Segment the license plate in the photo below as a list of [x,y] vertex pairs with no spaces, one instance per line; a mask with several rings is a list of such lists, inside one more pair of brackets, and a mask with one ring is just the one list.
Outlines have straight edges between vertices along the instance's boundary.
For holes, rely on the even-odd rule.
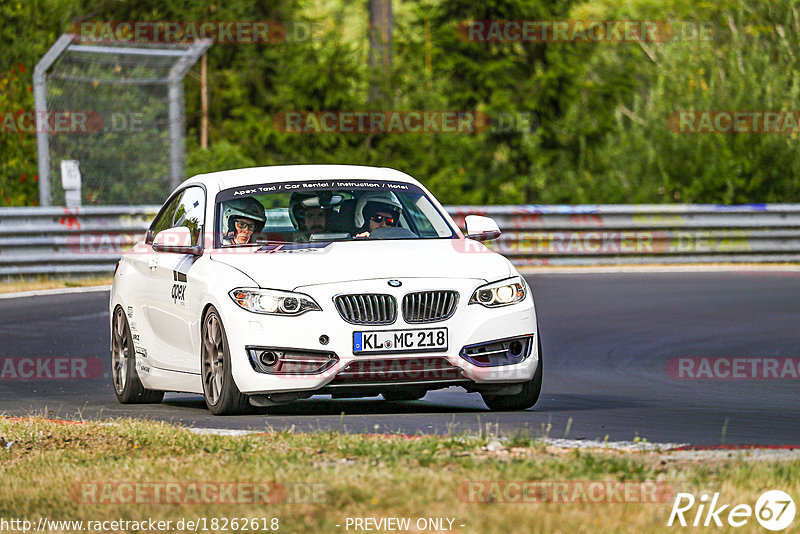
[[448,337],[447,328],[400,330],[383,331],[353,332],[353,354],[400,352],[446,351],[448,347]]

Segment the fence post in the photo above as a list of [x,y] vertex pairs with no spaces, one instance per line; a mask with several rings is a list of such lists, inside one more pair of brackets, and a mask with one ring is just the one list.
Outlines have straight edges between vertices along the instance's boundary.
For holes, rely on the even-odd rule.
[[34,91],[37,139],[37,150],[39,185],[39,205],[44,206],[51,206],[51,189],[49,148],[46,94],[46,72],[75,38],[72,34],[63,34],[37,64],[34,70],[33,83]]
[[188,53],[179,59],[171,68],[168,79],[169,87],[168,98],[169,104],[170,138],[170,172],[171,188],[176,188],[185,178],[185,130],[183,78],[191,67],[211,45],[211,40],[201,40],[194,42]]

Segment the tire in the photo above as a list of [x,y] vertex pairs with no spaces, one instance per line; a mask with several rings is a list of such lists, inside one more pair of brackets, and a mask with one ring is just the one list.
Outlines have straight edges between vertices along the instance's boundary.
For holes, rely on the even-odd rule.
[[232,377],[230,350],[222,321],[216,309],[212,305],[207,312],[202,322],[201,339],[201,367],[203,392],[207,407],[215,415],[230,415],[248,413],[251,409],[248,397],[240,392]]
[[111,369],[112,373],[112,381],[115,393],[120,403],[129,404],[161,403],[165,392],[147,389],[143,386],[136,370],[136,356],[129,324],[123,308],[118,306],[115,310],[112,321]]
[[[511,395],[491,395],[482,394],[483,401],[490,410],[495,411],[514,411],[525,410],[534,406],[538,400],[541,392],[543,371],[542,372],[543,364],[541,340],[540,334],[538,337],[538,350],[539,360],[536,372],[531,380],[523,384],[522,390],[519,394]],[[540,333],[537,327],[537,335]]]
[[386,401],[396,402],[403,401],[413,401],[421,399],[427,394],[427,390],[390,390],[380,393]]

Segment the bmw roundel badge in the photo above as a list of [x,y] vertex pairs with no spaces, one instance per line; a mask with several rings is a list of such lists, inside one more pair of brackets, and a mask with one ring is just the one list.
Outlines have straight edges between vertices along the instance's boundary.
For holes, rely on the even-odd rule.
[[388,281],[388,285],[392,287],[400,287],[402,284],[403,283],[399,280],[394,280],[394,279]]

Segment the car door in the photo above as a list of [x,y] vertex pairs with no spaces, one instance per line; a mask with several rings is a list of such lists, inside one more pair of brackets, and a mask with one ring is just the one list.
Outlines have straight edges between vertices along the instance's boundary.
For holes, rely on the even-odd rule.
[[[202,261],[202,257],[192,255],[169,252],[155,252],[149,264],[151,286],[147,291],[150,296],[147,303],[146,312],[152,335],[150,359],[155,366],[163,369],[186,372],[196,372],[198,356],[193,354],[190,329],[191,317],[187,301],[192,291],[197,289],[190,282],[191,270],[197,261]],[[182,226],[189,228],[192,234],[193,244],[199,244],[205,217],[205,190],[199,186],[190,186],[183,190],[172,214],[167,227],[163,225],[157,230]]]
[[128,316],[137,356],[145,364],[158,367],[154,358],[160,345],[152,328],[149,311],[159,297],[160,291],[155,289],[155,282],[158,275],[156,268],[160,255],[152,249],[153,236],[157,233],[171,227],[174,215],[183,192],[179,192],[170,197],[161,209],[148,230],[144,245],[136,248],[135,254],[131,254],[126,258],[136,274],[131,278],[134,282],[134,288],[131,296],[132,306],[128,306],[126,312]]

